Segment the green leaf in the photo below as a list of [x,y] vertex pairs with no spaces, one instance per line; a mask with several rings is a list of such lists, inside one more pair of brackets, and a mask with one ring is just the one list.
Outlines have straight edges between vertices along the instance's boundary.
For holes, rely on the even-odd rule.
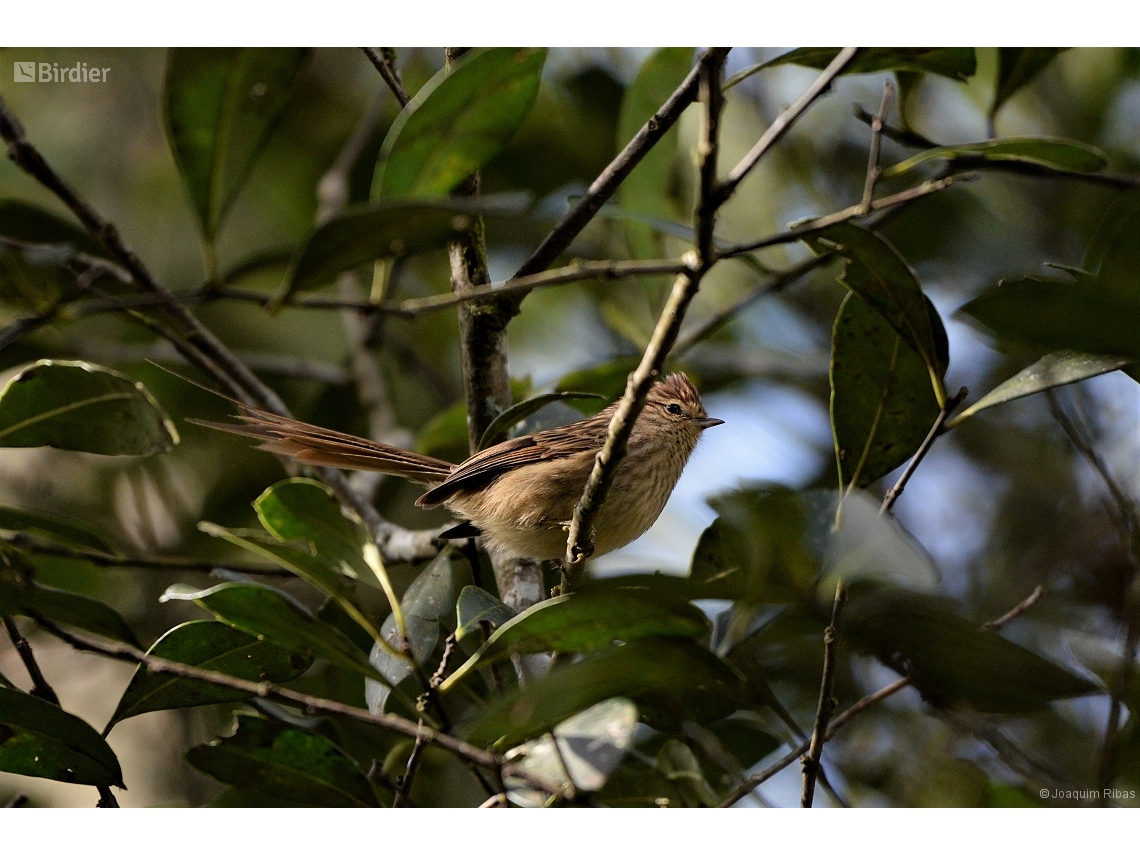
[[22,580],[0,569],[0,612],[8,614],[39,615],[53,621],[87,631],[100,636],[124,642],[134,647],[141,646],[129,625],[117,611],[101,601],[78,594]]
[[746,770],[780,747],[781,741],[764,730],[759,723],[747,717],[733,717],[706,725],[708,729],[714,734],[721,744],[740,764]]
[[957,414],[946,423],[946,428],[951,429],[977,413],[996,405],[1038,393],[1045,390],[1074,383],[1117,370],[1132,363],[1133,359],[1127,357],[1101,356],[1067,350],[1061,350],[1048,354],[1020,372],[1000,384],[969,407]]
[[[976,72],[976,60],[974,48],[866,48],[860,50],[841,73],[846,74],[871,73],[886,71],[906,71],[920,73],[932,73],[964,82]],[[822,69],[831,63],[840,52],[840,48],[809,47],[796,49],[767,62],[744,69],[725,81],[725,89],[731,88],[757,72],[768,68],[791,64]]]
[[311,290],[332,281],[337,275],[380,259],[412,255],[447,246],[448,242],[469,230],[478,215],[509,216],[522,213],[531,201],[527,193],[505,193],[469,199],[383,199],[365,206],[350,208],[315,228],[297,250],[276,301],[284,302],[296,292]]
[[[441,620],[454,612],[456,599],[456,569],[453,565],[453,550],[446,550],[426,566],[409,588],[400,602],[411,656],[422,666],[435,650],[441,636]],[[412,677],[414,668],[407,657],[393,655],[376,644],[369,659],[372,664],[386,679],[388,685],[370,679],[365,681],[365,696],[370,710],[375,713],[388,711],[386,704],[391,693],[390,686],[398,686]],[[401,641],[395,615],[389,615],[382,627],[382,636],[393,649],[400,649]],[[423,687],[412,690],[412,694],[418,695]]]
[[455,633],[456,641],[461,640],[469,634],[476,631],[481,623],[487,623],[496,628],[501,626],[515,617],[517,613],[500,600],[481,588],[474,586],[466,586],[460,591],[456,608],[458,625]]
[[466,403],[461,400],[441,411],[431,418],[423,427],[417,437],[415,450],[419,453],[447,460],[462,460],[469,456],[469,446]]
[[816,561],[804,541],[806,519],[803,508],[795,495],[786,488],[774,486],[738,490],[717,496],[709,503],[720,515],[702,534],[694,553],[690,571],[691,595],[695,598],[733,599],[749,603],[797,601],[805,595],[818,573]]
[[334,664],[377,680],[385,679],[369,663],[362,651],[348,638],[332,627],[318,621],[299,604],[279,591],[262,585],[246,583],[225,583],[205,590],[197,590],[181,584],[172,586],[163,594],[161,601],[191,600],[212,613],[226,624],[289,650],[308,656],[317,655]]
[[[660,48],[648,57],[625,92],[619,112],[617,142],[619,150],[631,139],[673,93],[692,69],[694,53],[693,48]],[[618,203],[628,211],[666,220],[677,217],[676,203],[671,197],[674,167],[678,152],[678,130],[675,126],[651,148],[618,188]],[[624,226],[631,257],[645,259],[662,257],[664,253],[663,243],[651,226],[635,221],[627,221]]]
[[32,511],[0,506],[0,529],[18,532],[25,532],[67,546],[89,549],[108,554],[114,554],[115,550],[100,532],[81,524],[45,511]]
[[921,357],[926,366],[940,406],[946,399],[942,381],[949,363],[945,331],[938,316],[925,296],[913,271],[894,247],[882,236],[851,223],[842,223],[825,229],[807,241],[817,253],[832,249],[845,258],[844,272],[839,279],[840,283],[857,293],[886,320]]
[[637,703],[645,721],[659,729],[677,729],[684,720],[708,721],[723,718],[735,709],[743,693],[743,681],[738,673],[708,649],[687,639],[640,639],[590,655],[581,660],[556,669],[501,698],[469,724],[465,731],[468,740],[480,744],[515,744],[538,736],[575,714],[611,697],[626,697]]
[[1099,287],[1089,287],[1087,283],[1071,283],[1023,278],[1003,281],[960,309],[1000,336],[1051,350],[1070,350],[1098,354],[1110,354],[1122,357],[1140,358],[1140,303],[1126,303]]
[[225,783],[306,805],[325,807],[380,807],[366,776],[356,763],[331,742],[312,732],[251,716],[240,715],[236,732],[231,736],[188,750],[186,759],[193,767]]
[[229,207],[243,185],[254,162],[267,143],[292,96],[311,52],[304,48],[176,48],[169,51],[162,98],[164,119],[168,140],[206,239],[213,240]]
[[0,687],[0,771],[79,784],[124,787],[121,769],[116,756],[103,738],[86,722],[51,703],[12,689]]
[[655,766],[658,772],[678,788],[688,807],[715,807],[720,801],[705,778],[698,761],[690,748],[679,740],[671,739],[664,744],[657,755]]
[[43,446],[108,455],[151,455],[165,452],[178,442],[178,433],[158,404],[143,385],[120,373],[82,362],[41,360],[12,378],[0,393],[0,447],[28,447]]
[[612,646],[615,641],[627,642],[646,637],[698,638],[709,633],[710,625],[703,612],[686,602],[656,597],[648,593],[629,590],[588,589],[581,592],[571,593],[538,603],[499,628],[484,645],[441,685],[441,691],[446,691],[473,670],[507,658],[516,653],[524,655],[548,651],[575,652],[598,650]]
[[481,451],[504,440],[510,428],[537,412],[549,404],[559,401],[602,399],[600,394],[584,392],[557,391],[539,395],[517,403],[496,417],[483,433],[476,451]]
[[858,489],[842,495],[839,491],[815,490],[800,494],[807,518],[808,538],[822,568],[822,577],[839,576],[846,580],[867,579],[904,583],[913,588],[929,588],[940,582],[940,574],[932,559],[895,517],[881,514],[879,500]]
[[998,48],[998,74],[994,100],[990,110],[991,117],[995,115],[1014,93],[1029,82],[1066,48],[1029,47],[1025,48]]
[[[841,489],[850,484],[860,487],[872,483],[911,457],[921,445],[940,412],[924,360],[882,316],[855,292],[849,292],[841,305],[833,329],[830,374],[831,395],[830,410]],[[933,307],[928,305],[932,317],[937,317]]]
[[[310,545],[313,554],[322,564],[352,578],[368,578],[373,574],[363,556],[364,545],[369,541],[362,524],[345,517],[330,488],[314,480],[306,478],[291,478],[271,486],[253,502],[263,527],[281,541],[305,541]],[[343,588],[345,582],[341,579],[336,584]]]
[[[216,621],[192,621],[175,627],[162,636],[148,651],[149,655],[256,682],[285,683],[301,675],[312,665],[312,656],[285,649]],[[119,721],[154,710],[173,709],[244,700],[251,695],[247,692],[175,675],[152,673],[140,665],[123,694],[107,726],[107,732]]]
[[[1129,192],[1118,195],[1109,206],[1094,232],[1082,262],[1082,268],[1096,272],[1096,287],[1108,296],[1140,310],[1140,193]],[[1079,281],[1083,278],[1078,274],[1073,274]]]
[[0,304],[9,305],[20,311],[47,314],[57,307],[62,301],[71,297],[76,292],[75,277],[63,267],[73,260],[75,253],[70,244],[37,245],[33,247],[19,247],[0,243]]
[[372,198],[445,196],[499,152],[527,116],[537,97],[546,51],[541,49],[491,48],[471,54],[449,68],[442,70],[423,86],[394,122],[383,144],[373,184]]
[[4,199],[0,201],[0,235],[28,243],[57,245],[69,244],[76,250],[102,257],[109,257],[107,250],[82,227],[47,210],[20,200]]
[[635,369],[640,361],[639,356],[619,357],[619,358],[583,369],[570,372],[560,378],[555,387],[558,392],[576,389],[601,395],[604,401],[611,402],[621,396],[625,389],[629,374]]
[[[504,758],[556,791],[570,784],[578,791],[593,792],[600,790],[629,749],[638,719],[637,706],[625,698],[611,698],[567,719],[556,726],[552,732],[510,750]],[[505,780],[511,800],[525,806],[542,807],[548,798],[545,792],[534,789],[518,778],[507,776]]]
[[1105,155],[1094,147],[1076,141],[1042,137],[1010,137],[975,143],[943,146],[923,151],[883,171],[883,178],[889,178],[902,174],[923,163],[934,160],[965,161],[972,163],[980,161],[1025,163],[1081,174],[1094,173],[1102,170],[1108,164]]
[[854,588],[842,619],[842,634],[851,638],[852,642],[891,666],[912,676],[913,682],[927,701],[939,707],[964,703],[981,712],[1027,713],[1041,708],[1050,701],[1097,692],[1097,686],[991,631],[981,630],[955,613],[951,604],[942,598],[901,590],[884,589],[861,592]]

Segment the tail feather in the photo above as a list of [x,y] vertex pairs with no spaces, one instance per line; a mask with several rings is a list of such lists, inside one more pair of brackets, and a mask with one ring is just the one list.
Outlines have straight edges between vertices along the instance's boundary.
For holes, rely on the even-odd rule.
[[237,417],[245,424],[231,424],[189,419],[192,423],[231,433],[262,440],[261,449],[290,456],[300,462],[320,466],[381,472],[398,476],[425,485],[436,485],[445,480],[453,469],[453,465],[441,460],[336,431],[322,428],[241,405],[242,411]]

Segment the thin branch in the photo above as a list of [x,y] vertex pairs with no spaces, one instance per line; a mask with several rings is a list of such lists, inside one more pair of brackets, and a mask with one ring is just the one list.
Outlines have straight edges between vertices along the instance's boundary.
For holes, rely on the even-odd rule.
[[910,479],[929,451],[937,437],[943,432],[943,427],[947,419],[952,413],[965,399],[968,394],[968,387],[962,386],[956,395],[949,399],[941,409],[938,416],[927,435],[895,485],[887,491],[880,508],[880,514],[887,514],[901,495]]
[[128,556],[110,555],[96,551],[65,546],[38,540],[24,533],[17,533],[13,535],[0,535],[0,540],[26,552],[83,561],[99,567],[116,568],[139,568],[161,570],[209,572],[216,570],[226,570],[253,576],[266,576],[289,577],[293,575],[287,570],[269,565],[254,565],[172,556]]
[[150,655],[123,643],[78,636],[37,615],[34,619],[40,626],[78,650],[133,663],[144,667],[151,673],[179,676],[233,689],[253,696],[280,701],[304,709],[309,716],[320,712],[341,716],[381,727],[414,738],[422,731],[425,743],[434,744],[464,760],[521,778],[530,785],[553,795],[552,787],[512,764],[505,763],[499,755],[425,726],[421,728],[415,723],[401,716],[383,713],[374,714],[365,709],[279,687],[269,682],[255,682]]
[[998,630],[1033,607],[1044,594],[1045,590],[1043,585],[1037,585],[1027,597],[1002,616],[983,625],[983,629],[990,630]]
[[424,736],[424,724],[422,719],[419,719],[419,731],[416,736],[414,744],[409,756],[405,772],[398,780],[393,802],[393,807],[398,808],[406,805],[409,793],[426,744]]
[[1112,498],[1116,512],[1113,516],[1127,546],[1132,566],[1132,580],[1126,589],[1121,618],[1126,630],[1121,659],[1110,685],[1110,707],[1099,761],[1097,778],[1100,795],[1098,803],[1106,804],[1108,788],[1115,776],[1119,733],[1124,707],[1123,698],[1131,681],[1140,644],[1140,519],[1135,501],[1119,484],[1099,454],[1062,407],[1054,389],[1048,389],[1046,395],[1051,413],[1073,445],[1100,477]]
[[[515,277],[525,276],[543,271],[562,253],[593,218],[647,153],[673,126],[687,107],[697,99],[700,77],[708,66],[714,64],[722,65],[730,49],[724,48],[709,48],[701,56],[695,66],[662,106],[646,123],[607,167],[599,175],[575,205],[552,230],[518,270]],[[515,297],[516,308],[525,296],[525,292]]]
[[835,703],[832,693],[835,676],[836,654],[835,648],[837,637],[839,619],[846,600],[846,594],[842,579],[839,579],[836,584],[831,621],[824,633],[824,663],[816,715],[808,751],[803,760],[803,784],[801,798],[801,807],[807,808],[811,807],[828,725]]
[[[860,203],[830,214],[822,216],[782,232],[753,241],[726,247],[718,254],[718,258],[728,258],[783,244],[794,243],[839,223],[865,216]],[[877,212],[893,208],[931,194],[939,192],[959,183],[975,180],[977,175],[971,172],[960,172],[945,177],[929,180],[903,191],[872,201],[869,211]]]
[[861,215],[864,216],[872,211],[872,205],[875,185],[882,172],[879,162],[883,122],[895,91],[893,84],[887,82],[884,86],[884,91],[879,110],[871,124],[872,134],[863,196],[860,206]]
[[29,694],[60,707],[60,701],[54,690],[43,675],[35,658],[31,645],[20,632],[13,618],[5,614],[2,619],[8,635],[33,683],[33,688]]
[[403,107],[409,103],[410,98],[403,86],[394,63],[394,57],[389,57],[370,47],[362,47],[361,49],[375,67],[399,103]]
[[598,452],[582,495],[576,505],[568,534],[565,561],[568,568],[578,565],[593,551],[593,522],[606,497],[615,473],[623,458],[635,421],[643,408],[649,389],[658,376],[677,336],[686,311],[713,259],[700,251],[711,252],[711,236],[717,208],[715,200],[719,118],[723,99],[720,90],[725,55],[720,54],[700,67],[701,90],[706,96],[704,129],[698,151],[701,161],[699,169],[701,183],[695,215],[695,234],[704,235],[691,255],[690,268],[677,278],[638,367],[629,377],[624,394],[610,422],[602,449]]
[[730,172],[717,192],[716,200],[720,205],[729,198],[740,183],[779,139],[783,136],[810,105],[828,89],[833,81],[850,62],[854,58],[857,48],[843,48],[799,99],[781,113],[749,152]]

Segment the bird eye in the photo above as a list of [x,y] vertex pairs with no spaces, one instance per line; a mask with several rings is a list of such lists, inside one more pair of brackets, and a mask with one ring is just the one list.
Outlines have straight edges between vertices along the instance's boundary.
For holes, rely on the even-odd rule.
[[683,411],[681,406],[676,403],[671,403],[666,406],[666,411],[673,415],[683,415]]

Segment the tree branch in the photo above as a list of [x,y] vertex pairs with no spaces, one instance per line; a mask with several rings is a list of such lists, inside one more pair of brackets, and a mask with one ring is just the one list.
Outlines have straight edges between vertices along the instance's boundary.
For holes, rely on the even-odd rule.
[[2,619],[9,637],[33,683],[33,687],[30,693],[33,696],[46,701],[56,706],[61,706],[59,699],[54,690],[44,677],[35,658],[31,645],[21,634],[13,618],[8,615],[3,615]]
[[847,598],[842,579],[838,579],[836,584],[831,621],[824,634],[825,654],[817,711],[808,750],[803,760],[803,784],[801,798],[801,807],[808,808],[812,806],[815,786],[826,736],[827,726],[833,712],[835,703],[832,692],[835,675],[836,654],[835,649],[840,615]]
[[880,514],[887,514],[901,495],[910,479],[929,451],[937,437],[943,432],[943,427],[947,419],[952,413],[965,399],[968,394],[968,388],[963,386],[941,409],[929,432],[916,452],[912,457],[897,483],[887,491],[880,508]]
[[[402,108],[411,100],[404,87],[395,66],[395,55],[392,48],[383,48],[379,51],[370,47],[361,47],[362,51],[373,64],[399,103]],[[381,52],[391,52],[390,54]]]

